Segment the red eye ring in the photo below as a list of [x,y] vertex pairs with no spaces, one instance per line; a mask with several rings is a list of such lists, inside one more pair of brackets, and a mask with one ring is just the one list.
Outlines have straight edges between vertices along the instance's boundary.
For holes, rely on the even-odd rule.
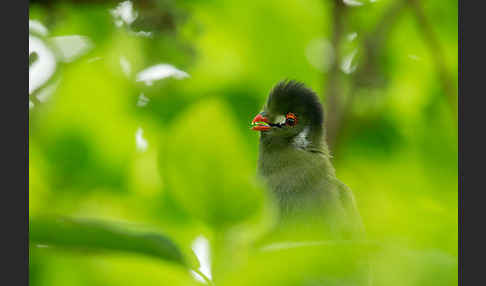
[[293,126],[297,124],[297,116],[294,114],[290,112],[286,114],[286,120],[285,124],[289,126]]

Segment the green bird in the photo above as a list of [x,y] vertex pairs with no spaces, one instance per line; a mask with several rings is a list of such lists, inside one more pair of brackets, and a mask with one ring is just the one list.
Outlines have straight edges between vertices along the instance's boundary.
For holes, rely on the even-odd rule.
[[273,87],[262,111],[252,120],[252,130],[260,131],[258,167],[258,173],[262,178],[278,206],[281,222],[298,221],[302,222],[315,230],[317,223],[319,229],[333,238],[342,239],[360,238],[364,232],[361,220],[353,194],[350,188],[336,178],[335,170],[331,162],[331,156],[325,140],[324,115],[323,108],[316,93],[302,83],[295,81],[281,81]]

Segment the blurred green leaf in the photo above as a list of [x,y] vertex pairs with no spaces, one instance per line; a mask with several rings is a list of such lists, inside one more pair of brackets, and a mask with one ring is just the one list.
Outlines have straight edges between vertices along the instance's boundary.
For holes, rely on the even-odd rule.
[[82,249],[86,249],[98,251],[103,251],[107,250],[112,251],[131,252],[150,256],[187,266],[187,261],[183,256],[182,252],[174,242],[169,238],[163,235],[155,233],[138,233],[125,231],[103,222],[90,220],[85,220],[66,218],[42,218],[30,218],[29,229],[30,243],[50,245],[66,248]]
[[167,147],[166,160],[162,163],[167,170],[167,179],[175,199],[190,213],[197,218],[218,229],[230,227],[256,216],[261,213],[264,201],[263,191],[257,184],[254,172],[238,133],[238,129],[230,109],[223,105],[219,100],[209,99],[196,104],[181,114],[171,127],[171,137]]
[[252,253],[241,263],[235,267],[224,276],[222,285],[292,285],[366,285],[370,275],[367,260],[372,252],[376,252],[377,246],[367,243],[347,241],[323,241],[321,242],[281,243],[268,245]]

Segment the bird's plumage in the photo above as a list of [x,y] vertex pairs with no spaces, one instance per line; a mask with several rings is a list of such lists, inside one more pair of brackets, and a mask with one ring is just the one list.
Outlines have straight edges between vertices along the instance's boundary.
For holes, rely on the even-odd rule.
[[335,171],[330,159],[331,157],[325,140],[324,117],[323,109],[318,96],[303,84],[295,81],[282,81],[272,89],[259,118],[264,121],[260,127],[254,129],[261,131],[259,147],[258,172],[265,182],[272,195],[276,200],[279,207],[282,221],[291,220],[297,218],[309,222],[319,222],[328,232],[341,238],[347,238],[359,236],[364,232],[354,197],[350,189],[336,178]]

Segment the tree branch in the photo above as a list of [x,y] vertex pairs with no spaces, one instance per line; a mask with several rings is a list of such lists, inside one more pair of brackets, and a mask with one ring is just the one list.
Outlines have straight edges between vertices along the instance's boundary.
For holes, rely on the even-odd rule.
[[[337,90],[339,69],[339,61],[340,55],[337,49],[335,56],[335,64],[330,72],[327,92],[329,99],[327,106],[328,107],[327,130],[327,140],[330,150],[334,150],[337,141],[344,121],[355,99],[357,89],[363,86],[369,86],[377,81],[378,73],[375,69],[378,65],[379,58],[382,53],[384,43],[402,11],[406,6],[408,0],[398,0],[389,7],[375,27],[364,39],[362,47],[364,51],[364,61],[362,65],[351,78],[351,86],[349,95],[346,101],[340,103],[339,100],[344,100]],[[337,10],[339,6],[335,6],[335,12],[341,13],[335,15],[335,22],[338,20],[342,21],[342,12]],[[337,38],[334,34],[337,32],[343,33],[335,28],[335,32],[333,35],[333,41]],[[336,50],[339,43],[333,42],[333,46]],[[337,22],[341,24],[340,29],[342,29],[342,22]],[[334,2],[343,3],[338,0]]]
[[340,77],[339,65],[341,56],[340,52],[339,45],[343,37],[345,10],[345,6],[341,0],[334,0],[333,15],[333,31],[331,39],[331,43],[334,53],[334,60],[330,68],[328,76],[326,95],[327,99],[326,126],[327,135],[326,139],[330,149],[332,150],[335,142],[336,134],[340,126],[341,110],[341,104],[340,100],[342,99],[341,89],[339,87],[339,75]]
[[436,34],[423,9],[423,8],[419,2],[415,0],[409,0],[410,5],[418,21],[419,25],[418,25],[424,40],[432,56],[435,65],[439,74],[439,79],[448,102],[453,114],[457,114],[457,89],[449,73],[445,63],[444,51]]

